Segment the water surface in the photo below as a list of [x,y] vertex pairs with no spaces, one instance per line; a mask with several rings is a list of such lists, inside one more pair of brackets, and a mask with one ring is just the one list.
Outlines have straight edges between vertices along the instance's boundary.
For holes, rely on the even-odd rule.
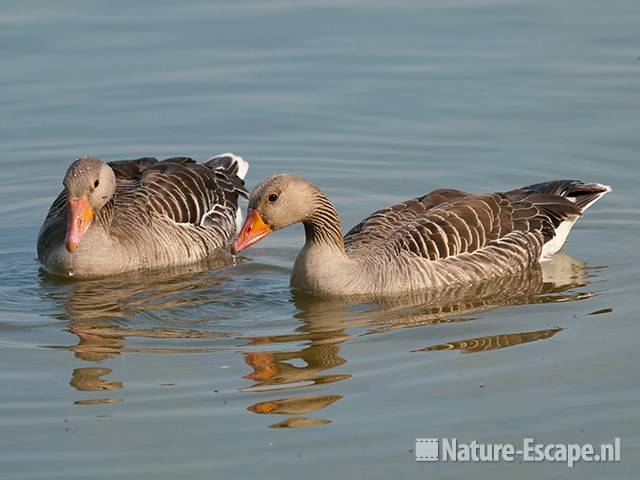
[[[5,2],[0,22],[0,96],[2,156],[0,160],[0,461],[4,479],[167,478],[423,478],[435,474],[444,477],[635,478],[640,452],[638,280],[640,109],[640,5],[632,1],[610,3],[593,1],[319,2],[303,6],[294,2],[109,2],[68,0],[61,2]],[[54,279],[40,273],[35,258],[36,234],[70,161],[88,153],[109,160],[147,156],[187,155],[203,160],[223,151],[236,151],[251,163],[248,186],[278,171],[294,171],[321,186],[337,206],[348,229],[371,211],[442,186],[477,192],[499,190],[557,178],[577,178],[611,184],[614,189],[577,224],[560,259],[540,269],[463,291],[364,303],[317,299],[290,292],[287,279],[304,235],[300,227],[281,231],[250,250],[239,264],[207,264],[176,271],[83,282]],[[415,437],[455,437],[465,441],[520,442],[525,435],[543,442],[605,442],[621,436],[623,462],[616,464],[491,464],[415,463],[413,451]]]

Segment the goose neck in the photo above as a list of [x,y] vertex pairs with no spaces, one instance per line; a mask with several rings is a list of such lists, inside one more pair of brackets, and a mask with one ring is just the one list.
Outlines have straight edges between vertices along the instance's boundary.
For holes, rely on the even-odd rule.
[[309,246],[322,246],[336,249],[343,254],[345,250],[344,246],[342,224],[339,216],[334,206],[328,199],[324,193],[318,190],[314,195],[311,214],[303,220],[306,238],[306,244]]

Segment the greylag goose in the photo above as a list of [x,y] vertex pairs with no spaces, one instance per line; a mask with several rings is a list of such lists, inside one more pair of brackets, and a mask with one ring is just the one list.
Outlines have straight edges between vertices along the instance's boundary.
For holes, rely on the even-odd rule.
[[238,156],[224,153],[200,165],[190,158],[177,157],[159,161],[154,158],[144,158],[106,163],[94,157],[81,157],[70,166],[63,180],[64,190],[53,203],[40,230],[37,247],[39,260],[47,271],[56,274],[84,277],[95,277],[137,270],[161,268],[190,264],[215,255],[230,243],[242,223],[242,215],[238,203],[239,196],[248,197],[243,181],[248,169],[248,163]]
[[394,294],[422,289],[441,288],[458,283],[468,284],[517,272],[549,258],[562,247],[572,226],[585,210],[610,190],[608,186],[571,180],[561,180],[537,184],[506,192],[476,195],[450,189],[440,189],[423,196],[402,202],[375,212],[353,228],[343,238],[341,221],[333,205],[319,188],[302,178],[292,174],[280,174],[264,180],[250,194],[247,218],[231,249],[234,254],[262,239],[272,232],[298,222],[303,222],[306,241],[296,260],[291,277],[292,288],[310,293],[331,295]]

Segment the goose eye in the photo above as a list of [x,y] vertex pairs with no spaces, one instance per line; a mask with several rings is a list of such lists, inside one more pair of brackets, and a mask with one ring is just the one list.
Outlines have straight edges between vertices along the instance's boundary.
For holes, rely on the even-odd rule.
[[97,188],[98,187],[100,182],[99,181],[97,178],[94,182],[93,186],[95,187],[93,188]]
[[269,203],[273,203],[277,201],[278,199],[278,194],[276,193],[271,193],[268,197],[268,201]]

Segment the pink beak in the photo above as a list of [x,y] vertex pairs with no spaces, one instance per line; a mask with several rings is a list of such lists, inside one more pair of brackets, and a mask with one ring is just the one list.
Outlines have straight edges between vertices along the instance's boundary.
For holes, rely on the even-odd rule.
[[76,251],[89,226],[93,219],[94,214],[87,196],[85,195],[77,199],[68,199],[67,202],[69,211],[68,215],[67,228],[65,239],[66,250],[71,253]]

